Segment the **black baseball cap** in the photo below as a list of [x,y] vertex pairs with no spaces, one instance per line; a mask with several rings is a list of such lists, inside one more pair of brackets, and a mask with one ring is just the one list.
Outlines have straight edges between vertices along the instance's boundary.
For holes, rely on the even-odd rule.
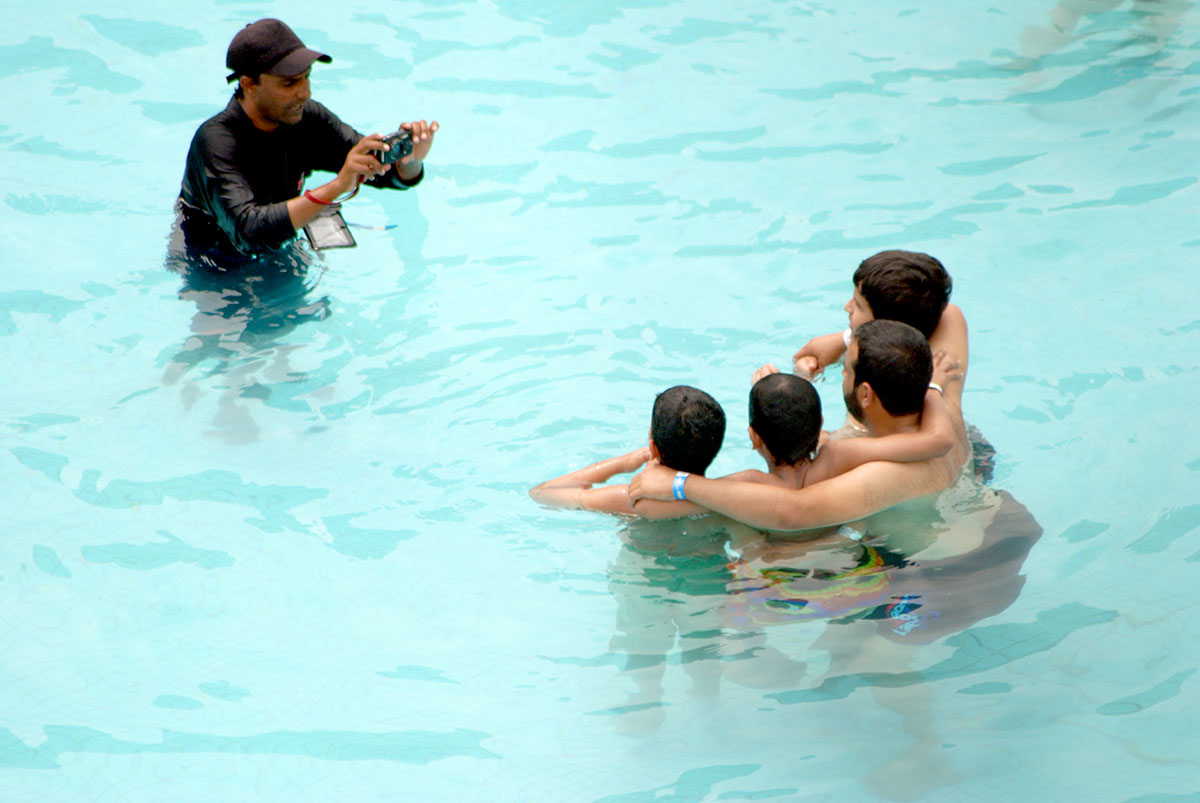
[[233,71],[227,78],[227,82],[232,82],[241,75],[254,76],[264,73],[277,76],[294,76],[305,72],[315,60],[329,64],[332,60],[330,56],[308,49],[288,25],[278,19],[266,18],[246,25],[233,39],[227,52],[226,67]]

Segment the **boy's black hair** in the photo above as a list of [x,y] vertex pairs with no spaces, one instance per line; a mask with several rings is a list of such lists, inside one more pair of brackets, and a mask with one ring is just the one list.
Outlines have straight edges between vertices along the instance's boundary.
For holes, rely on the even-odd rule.
[[861,325],[853,333],[858,345],[858,353],[854,368],[854,388],[864,382],[869,383],[887,413],[893,416],[909,415],[923,411],[925,394],[932,375],[932,357],[930,347],[924,336],[914,328],[898,321],[877,319]]
[[778,465],[792,465],[808,458],[817,447],[822,423],[820,399],[811,383],[792,374],[777,373],[762,377],[751,389],[749,401],[749,424],[756,432]]
[[952,289],[952,280],[940,261],[926,254],[890,249],[871,256],[860,264],[853,277],[855,285],[869,306],[875,319],[896,320],[914,327],[927,338],[931,336],[949,300]]
[[658,450],[661,463],[674,470],[703,475],[722,445],[726,423],[725,413],[714,398],[699,389],[683,385],[672,387],[657,395],[654,403],[651,425],[651,436]]

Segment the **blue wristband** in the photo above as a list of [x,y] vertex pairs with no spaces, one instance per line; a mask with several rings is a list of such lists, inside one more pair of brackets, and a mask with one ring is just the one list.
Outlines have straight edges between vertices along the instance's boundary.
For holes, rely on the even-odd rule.
[[680,471],[676,473],[673,483],[673,495],[676,500],[686,500],[685,487],[686,480],[691,475],[687,472]]

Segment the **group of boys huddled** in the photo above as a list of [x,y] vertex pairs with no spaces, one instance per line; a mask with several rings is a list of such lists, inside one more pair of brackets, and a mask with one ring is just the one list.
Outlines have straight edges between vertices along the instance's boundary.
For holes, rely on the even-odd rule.
[[[546,505],[666,520],[717,512],[749,525],[770,530],[798,530],[832,526],[859,519],[900,502],[940,491],[953,482],[969,453],[961,406],[968,353],[966,323],[959,308],[949,303],[952,281],[940,261],[926,254],[893,250],[870,256],[855,270],[853,295],[845,305],[850,328],[812,339],[793,356],[793,374],[784,374],[768,363],[756,372],[749,397],[749,434],[752,447],[766,461],[767,471],[747,470],[714,480],[704,476],[724,440],[726,417],[718,401],[700,389],[683,385],[666,389],[655,398],[647,446],[544,482],[531,490],[531,497]],[[820,401],[811,381],[841,359],[844,395],[848,416],[845,426],[833,434],[824,432]],[[644,468],[629,484],[600,485],[616,475]]]

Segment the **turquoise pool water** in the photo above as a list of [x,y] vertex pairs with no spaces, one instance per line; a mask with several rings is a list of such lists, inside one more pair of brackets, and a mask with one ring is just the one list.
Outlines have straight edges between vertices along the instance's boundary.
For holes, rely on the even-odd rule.
[[[0,10],[0,266],[0,534],[0,800],[1052,800],[1199,800],[1200,445],[1190,418],[1200,395],[1197,202],[1200,22],[1190,2],[1074,3],[1088,14],[1025,0],[1001,5],[636,2],[200,3],[181,9],[53,2]],[[613,519],[537,508],[525,494],[537,481],[640,444],[654,392],[681,382],[709,389],[731,416],[719,473],[757,464],[743,434],[749,373],[763,361],[782,362],[811,335],[840,328],[853,266],[890,246],[931,252],[947,264],[972,332],[966,415],[996,449],[990,499],[1009,503],[1001,528],[1019,550],[945,568],[956,584],[906,568],[903,542],[820,552],[773,586],[730,570],[722,550],[631,550]],[[345,211],[356,230],[359,247],[318,257],[302,282],[187,286],[163,265],[183,160],[194,127],[225,104],[224,49],[239,25],[263,15],[280,15],[335,62],[314,72],[314,95],[362,130],[385,132],[416,115],[442,122],[425,183],[413,194],[362,193]],[[913,601],[945,593],[929,643],[899,640]],[[841,408],[836,382],[819,385],[829,417]]]

